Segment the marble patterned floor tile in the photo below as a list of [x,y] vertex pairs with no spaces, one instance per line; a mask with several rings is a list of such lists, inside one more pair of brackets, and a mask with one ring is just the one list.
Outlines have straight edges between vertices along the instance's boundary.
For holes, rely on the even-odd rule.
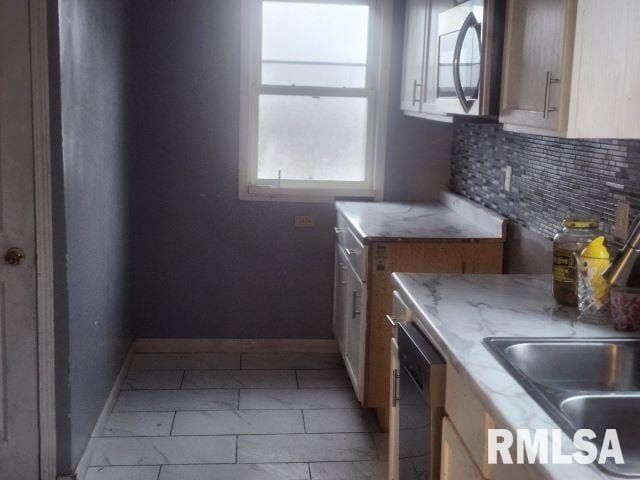
[[335,369],[311,370],[300,370],[296,371],[299,388],[325,388],[346,387],[350,387],[351,385],[347,372],[344,368],[337,368]]
[[123,412],[144,411],[148,412],[157,411],[205,410],[230,410],[237,409],[238,403],[238,390],[213,389],[207,390],[149,390],[121,391],[118,399],[114,408],[114,412]]
[[298,387],[294,370],[210,370],[207,371],[202,370],[198,371],[186,371],[182,388],[294,388]]
[[170,354],[140,353],[135,356],[131,369],[136,370],[220,370],[240,369],[241,353],[215,352],[217,353],[186,353]]
[[351,409],[329,409],[307,410],[303,411],[306,431],[308,433],[350,433],[377,432],[378,430],[375,418],[371,411],[357,408]]
[[387,464],[379,461],[366,461],[364,462],[322,462],[310,464],[311,478],[314,480],[387,480],[388,470]]
[[184,371],[178,370],[130,370],[121,388],[123,390],[156,389],[180,389]]
[[126,437],[116,438],[112,437],[96,438],[91,439],[91,448],[93,452],[89,466],[161,465],[166,464],[195,464],[234,463],[236,459],[236,437],[232,436],[200,437]]
[[369,434],[349,433],[347,434],[311,434],[289,435],[247,435],[238,437],[237,458],[238,463],[277,463],[300,462],[335,461],[352,461],[377,460],[377,452]]
[[86,475],[83,479],[87,480],[157,480],[160,468],[159,466],[126,466],[124,467],[90,467],[87,471]]
[[310,480],[309,472],[307,464],[303,463],[282,463],[280,464],[250,464],[216,465],[172,466],[163,466],[160,475],[159,480]]
[[261,409],[319,409],[342,408],[357,408],[359,405],[356,398],[351,389],[299,389],[295,390],[285,389],[245,389],[240,391],[240,409],[260,410]]
[[112,413],[109,417],[103,432],[101,436],[168,436],[171,432],[171,428],[174,416],[174,412],[134,412],[130,413]]
[[301,411],[297,410],[240,410],[238,411],[196,412],[178,412],[175,419],[172,434],[177,435],[223,435],[246,434],[271,434],[304,433],[304,425]]
[[339,353],[327,352],[271,352],[267,353],[242,353],[242,369],[266,369],[270,370],[287,369],[297,369],[295,370],[310,369],[314,370],[343,367],[342,359]]

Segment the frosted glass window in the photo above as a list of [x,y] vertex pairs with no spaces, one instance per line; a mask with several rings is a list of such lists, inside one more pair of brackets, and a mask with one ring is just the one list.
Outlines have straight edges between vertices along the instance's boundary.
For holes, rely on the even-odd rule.
[[368,49],[369,21],[369,6],[344,4],[265,1],[263,5],[262,38],[262,85],[280,85],[364,88],[366,84],[366,69]]
[[297,62],[293,63],[288,63],[276,61],[264,61],[262,68],[262,83],[266,85],[316,86],[342,88],[364,88],[366,81],[366,65],[348,65],[318,64]]
[[367,98],[324,97],[320,98],[302,96],[276,95],[260,95],[259,106],[258,179],[333,181],[364,181],[366,173],[367,117]]

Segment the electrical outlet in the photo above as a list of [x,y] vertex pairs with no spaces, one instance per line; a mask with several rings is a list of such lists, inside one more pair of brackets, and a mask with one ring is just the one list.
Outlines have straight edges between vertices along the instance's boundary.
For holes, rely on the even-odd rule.
[[511,166],[507,166],[505,170],[504,189],[507,192],[511,192],[512,182],[512,168]]
[[625,201],[620,201],[617,206],[615,216],[614,236],[620,239],[625,240],[629,233],[630,222],[631,212],[631,207],[629,202]]
[[313,216],[303,215],[298,215],[300,216],[295,216],[295,221],[294,221],[296,229],[297,228],[308,228],[315,227],[315,220]]

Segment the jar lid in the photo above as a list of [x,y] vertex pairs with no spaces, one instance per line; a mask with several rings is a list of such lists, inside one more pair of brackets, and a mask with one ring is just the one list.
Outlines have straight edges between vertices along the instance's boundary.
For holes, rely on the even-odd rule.
[[591,229],[599,227],[599,221],[594,220],[578,219],[567,219],[563,221],[563,225],[568,228],[585,229]]

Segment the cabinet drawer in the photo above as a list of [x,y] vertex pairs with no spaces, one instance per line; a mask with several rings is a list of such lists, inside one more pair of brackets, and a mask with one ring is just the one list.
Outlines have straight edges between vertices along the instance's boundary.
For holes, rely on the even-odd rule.
[[477,468],[482,472],[482,476],[487,479],[491,478],[493,466],[488,464],[487,430],[495,427],[494,421],[477,398],[465,381],[449,363],[447,367],[445,409],[456,428]]
[[483,476],[476,466],[465,446],[449,418],[445,417],[443,421],[442,447],[441,462],[441,480],[483,480]]
[[339,245],[343,248],[349,263],[362,281],[364,282],[366,278],[366,269],[365,248],[348,225],[347,221],[339,214],[336,228],[335,226],[336,239]]

